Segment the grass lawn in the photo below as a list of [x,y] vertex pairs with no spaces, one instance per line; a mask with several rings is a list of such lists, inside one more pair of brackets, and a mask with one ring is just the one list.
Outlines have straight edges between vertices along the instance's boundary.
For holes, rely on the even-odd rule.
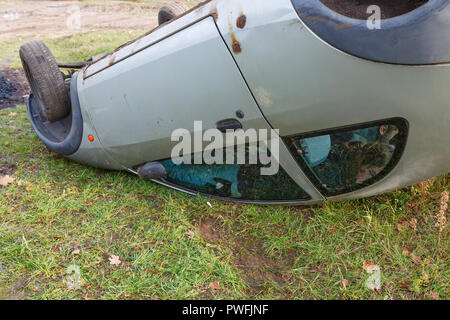
[[[445,228],[440,234],[436,225],[442,194],[450,189],[449,175],[433,179],[409,188],[364,200],[325,204],[315,207],[260,206],[229,203],[186,195],[138,178],[128,173],[105,171],[80,165],[48,151],[35,135],[27,119],[25,106],[0,111],[0,178],[7,175],[12,178],[6,186],[0,186],[0,299],[305,299],[450,299],[449,232]],[[103,30],[73,36],[69,38],[49,38],[45,40],[59,61],[77,61],[108,50],[141,34],[146,30]],[[17,52],[20,40],[0,42],[1,57],[13,67],[19,67]],[[381,290],[369,290],[364,283],[370,276],[366,270],[369,263],[381,267]]]
[[[61,299],[195,299],[200,298],[337,299],[412,299],[449,298],[448,231],[442,232],[439,249],[436,222],[441,192],[450,189],[448,176],[435,179],[411,188],[364,200],[338,203],[328,203],[318,207],[292,207],[243,205],[210,200],[212,208],[207,205],[207,199],[183,194],[121,172],[110,172],[80,165],[48,151],[34,134],[26,116],[25,106],[0,111],[0,171],[16,180],[0,188],[0,298]],[[378,292],[367,289],[364,283],[369,276],[364,268],[365,262],[381,266],[382,286]],[[75,267],[81,271],[80,289],[72,288],[67,271]],[[110,262],[111,255],[118,256],[121,263],[117,265]]]

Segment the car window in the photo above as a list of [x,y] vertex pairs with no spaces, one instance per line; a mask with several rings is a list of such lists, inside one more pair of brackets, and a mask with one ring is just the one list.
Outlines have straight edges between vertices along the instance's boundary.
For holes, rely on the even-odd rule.
[[[173,160],[169,159],[161,162],[166,170],[167,174],[163,181],[197,192],[213,196],[237,199],[248,201],[299,201],[311,199],[309,195],[293,181],[287,173],[281,167],[276,175],[261,175],[262,164],[214,164],[210,165],[204,164],[187,164],[183,163],[176,165]],[[182,161],[182,157],[176,160]]]
[[337,129],[326,132],[290,137],[284,139],[294,156],[312,180],[324,194],[330,196],[353,191],[374,183],[387,174],[397,162],[404,148],[407,132],[407,126],[405,121],[398,119],[349,128]]

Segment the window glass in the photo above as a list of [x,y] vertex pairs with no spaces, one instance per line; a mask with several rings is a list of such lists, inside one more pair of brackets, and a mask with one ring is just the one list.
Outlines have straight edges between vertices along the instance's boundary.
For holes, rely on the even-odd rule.
[[285,140],[294,155],[310,177],[326,195],[340,194],[352,191],[374,183],[388,173],[396,163],[403,149],[406,138],[406,123],[397,120],[364,127],[334,130],[325,134],[286,138]]
[[160,162],[167,170],[167,175],[163,180],[190,190],[209,195],[251,201],[279,201],[310,200],[309,195],[296,184],[284,170],[280,167],[278,173],[274,175],[261,175],[262,164],[214,164],[210,165],[204,164],[187,164],[183,163],[176,165],[171,159]]

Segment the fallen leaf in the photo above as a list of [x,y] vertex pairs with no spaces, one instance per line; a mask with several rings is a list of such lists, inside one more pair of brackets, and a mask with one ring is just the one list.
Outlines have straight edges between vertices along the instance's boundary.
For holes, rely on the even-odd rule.
[[431,292],[431,295],[432,299],[437,300],[439,299],[439,293],[435,292]]
[[290,281],[291,277],[291,275],[287,274],[283,274],[282,277],[283,280],[287,282]]
[[25,189],[26,191],[30,191],[34,188],[31,186],[26,186]]
[[363,268],[367,271],[369,267],[373,266],[373,264],[365,261],[363,263]]
[[11,183],[14,182],[15,178],[10,177],[9,175],[5,175],[5,176],[0,177],[0,185],[3,186],[7,186]]
[[15,112],[11,112],[10,111],[9,116],[17,116],[17,113]]
[[212,208],[212,206],[210,202],[207,202],[207,205]]
[[405,256],[409,256],[410,254],[410,252],[409,251],[405,249],[405,250],[402,251],[402,254]]
[[349,281],[346,279],[344,279],[342,280],[343,288],[346,289],[349,284]]
[[186,232],[187,237],[189,238],[193,238],[195,235],[195,234],[192,230],[188,230],[190,231]]
[[401,222],[397,224],[397,230],[400,232],[406,230],[410,225],[408,221],[401,221]]
[[217,245],[213,245],[213,244],[208,243],[207,242],[206,247],[215,248],[217,248]]
[[76,255],[80,253],[80,249],[79,248],[75,248],[72,252],[73,255]]
[[421,260],[419,256],[418,256],[413,253],[411,253],[411,257],[414,262],[416,263],[420,263],[420,259]]
[[209,284],[209,288],[213,290],[221,290],[220,284],[219,281],[214,281],[216,282],[212,282]]
[[399,285],[406,289],[410,289],[409,288],[406,282],[402,281],[398,282]]
[[109,257],[109,261],[111,265],[120,265],[121,263],[120,258],[119,260],[119,256],[112,255]]

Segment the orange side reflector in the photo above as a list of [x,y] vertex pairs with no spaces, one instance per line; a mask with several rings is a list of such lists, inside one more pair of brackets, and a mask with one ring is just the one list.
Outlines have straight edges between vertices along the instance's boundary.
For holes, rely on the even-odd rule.
[[92,142],[94,141],[94,136],[93,135],[89,135],[88,138],[89,141]]

